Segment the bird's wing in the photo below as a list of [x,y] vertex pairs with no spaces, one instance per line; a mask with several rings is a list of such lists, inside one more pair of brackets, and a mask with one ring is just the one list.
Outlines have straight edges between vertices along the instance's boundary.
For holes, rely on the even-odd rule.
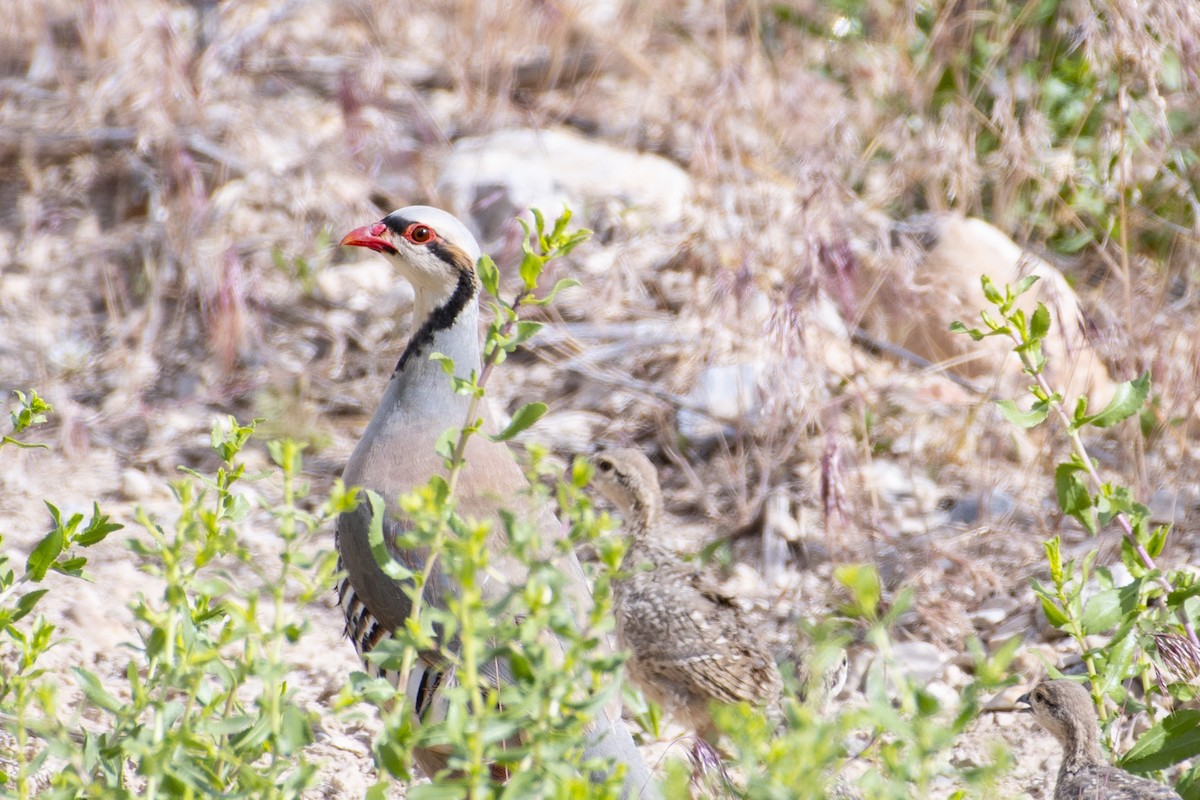
[[725,598],[700,589],[703,584],[692,568],[682,562],[630,577],[631,586],[626,590],[624,632],[641,668],[649,675],[656,676],[687,693],[724,702],[763,702],[779,689],[780,679],[776,665],[738,609]]

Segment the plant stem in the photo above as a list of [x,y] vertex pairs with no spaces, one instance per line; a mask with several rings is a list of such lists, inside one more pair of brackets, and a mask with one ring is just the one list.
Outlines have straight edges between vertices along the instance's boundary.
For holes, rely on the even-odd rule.
[[[1103,481],[1096,470],[1083,442],[1078,429],[1074,428],[1071,419],[1059,401],[1054,399],[1055,393],[1042,372],[1022,348],[1017,351],[1026,370],[1035,380],[1041,390],[1049,400],[1049,404],[1064,426],[1070,440],[1073,450],[1081,462],[1095,490],[1099,492],[1103,490]],[[1115,517],[1125,539],[1136,554],[1139,560],[1148,570],[1157,571],[1157,565],[1135,535],[1131,524],[1123,512],[1118,512]],[[1200,647],[1200,642],[1195,627],[1181,606],[1176,613],[1183,628],[1193,645]],[[1173,592],[1173,586],[1160,571],[1155,580],[1166,594]],[[1021,338],[1014,330],[1008,333],[1018,346],[1024,345]]]
[[[447,477],[448,501],[454,497],[458,481],[465,463],[465,450],[470,436],[476,432],[474,425],[485,386],[499,359],[501,348],[497,346],[486,359],[474,384],[465,419],[450,459],[450,467]],[[415,627],[419,622],[424,590],[433,573],[449,522],[449,502],[430,546],[409,618]],[[508,307],[512,313],[496,333],[496,338],[509,335],[517,320],[516,310],[531,293],[527,290],[519,292]],[[404,651],[397,686],[400,691],[406,690],[416,654],[410,647]]]

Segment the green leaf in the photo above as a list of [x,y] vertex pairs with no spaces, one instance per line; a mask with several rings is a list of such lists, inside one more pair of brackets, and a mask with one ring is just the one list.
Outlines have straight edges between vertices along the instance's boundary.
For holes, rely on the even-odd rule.
[[1048,413],[1049,407],[1048,403],[1040,401],[1033,404],[1029,411],[1022,411],[1012,400],[997,400],[996,404],[1001,413],[1010,423],[1022,428],[1031,428],[1044,421]]
[[1146,773],[1166,768],[1200,754],[1200,710],[1182,710],[1170,715],[1146,731],[1120,761],[1122,767],[1134,773]]
[[32,611],[36,604],[49,590],[44,588],[28,592],[21,596],[16,605],[16,609],[7,622],[16,622]]
[[429,356],[429,360],[433,361],[439,364],[446,375],[454,376],[455,362],[452,358],[439,352],[434,352]]
[[581,285],[579,281],[573,278],[562,278],[556,282],[552,290],[539,300],[539,305],[544,305],[553,302],[560,292],[568,288],[576,287]]
[[1028,275],[1020,280],[1012,289],[1012,297],[1016,298],[1022,295],[1035,285],[1040,278],[1036,275]]
[[987,300],[993,304],[999,306],[1005,301],[1003,296],[989,276],[985,275],[981,277],[981,284],[983,292]]
[[1081,421],[1087,417],[1088,399],[1086,395],[1082,395],[1077,399],[1072,418],[1076,424],[1082,424]]
[[1085,604],[1080,622],[1086,634],[1099,634],[1116,627],[1128,615],[1136,613],[1140,596],[1141,582],[1136,581],[1123,587],[1102,591],[1092,596]]
[[492,297],[499,297],[499,273],[494,261],[490,256],[484,254],[480,258],[477,264],[477,274],[479,275],[482,286]]
[[386,505],[382,497],[376,491],[366,490],[367,497],[371,512],[371,520],[368,531],[368,543],[377,564],[385,574],[397,581],[411,580],[413,573],[401,565],[394,557],[384,534],[384,522],[387,514]]
[[[370,786],[364,796],[364,800],[388,800],[390,784],[386,781],[381,780]],[[399,772],[392,772],[389,766],[389,772],[401,776],[407,773],[403,771]]]
[[963,323],[956,321],[951,323],[949,328],[951,332],[960,333],[964,333],[968,335],[975,341],[980,341],[987,335],[978,329],[972,328],[967,328]]
[[280,754],[286,756],[294,755],[313,742],[312,728],[307,713],[298,705],[288,702],[283,708],[280,721],[280,728],[277,740]]
[[991,314],[986,311],[981,311],[980,316],[987,327],[991,330],[993,334],[999,334],[1008,335],[1011,331],[1010,327],[1000,324]]
[[534,252],[527,238],[523,246],[523,256],[518,270],[525,289],[530,290],[536,288],[537,281],[545,265],[545,259]]
[[544,327],[544,323],[534,321],[523,320],[516,322],[516,333],[508,346],[515,347],[523,343],[533,337]]
[[453,456],[461,431],[457,428],[450,428],[440,433],[435,443],[435,453],[448,462]]
[[543,213],[540,208],[535,207],[530,209],[530,211],[535,223],[534,228],[539,246],[544,252],[546,248],[545,235],[545,218]]
[[35,582],[40,582],[62,552],[65,543],[64,530],[59,524],[39,542],[27,559],[26,569],[30,579]]
[[218,735],[240,733],[250,728],[254,722],[253,718],[244,714],[238,714],[233,716],[218,718],[208,717],[198,721],[197,727],[207,733]]
[[[39,397],[36,391],[31,390],[29,399],[20,390],[13,390],[21,407],[10,415],[14,433],[20,433],[29,427],[42,424],[47,420],[44,412],[53,411],[52,406]],[[20,443],[5,437],[6,442],[20,445]]]
[[562,239],[566,229],[572,218],[573,214],[570,208],[564,205],[563,213],[556,219],[553,229],[549,237],[551,242],[557,243]]
[[[1184,588],[1177,588],[1169,593],[1167,597],[1167,604],[1170,609],[1178,608],[1189,599],[1193,597],[1200,596],[1200,581]],[[1179,583],[1179,575],[1172,575],[1172,583]]]
[[1200,765],[1194,765],[1182,774],[1175,786],[1175,791],[1185,800],[1200,800]]
[[496,442],[507,441],[536,423],[547,411],[547,405],[540,402],[533,402],[522,406],[513,416],[508,426],[501,433],[487,437]]
[[1044,303],[1039,302],[1033,315],[1030,322],[1029,336],[1031,340],[1039,340],[1045,337],[1049,331],[1051,323],[1050,313]]
[[98,677],[94,673],[79,667],[72,667],[72,671],[75,675],[81,689],[86,697],[96,706],[115,714],[123,708],[123,703],[104,688]]
[[73,558],[56,561],[53,567],[54,571],[67,575],[77,577],[82,576],[82,568],[87,564],[87,559],[83,557],[75,557]]
[[536,776],[532,770],[517,771],[504,787],[504,791],[500,796],[500,800],[520,800],[534,795]]
[[1097,531],[1096,511],[1092,503],[1092,498],[1080,474],[1083,469],[1081,465],[1065,461],[1057,466],[1055,472],[1055,484],[1059,505],[1063,512],[1076,519],[1094,536]]
[[[1060,585],[1063,581],[1063,568],[1061,554],[1061,542],[1059,537],[1055,536],[1043,543],[1052,579],[1056,585]],[[1036,580],[1035,582],[1035,588],[1037,588]]]
[[1057,628],[1062,628],[1069,622],[1069,618],[1052,599],[1044,595],[1039,596],[1043,610],[1050,624]]
[[1077,429],[1088,424],[1102,428],[1110,427],[1126,419],[1136,413],[1142,407],[1151,388],[1150,376],[1147,371],[1140,377],[1131,381],[1124,382],[1118,386],[1111,401],[1103,410],[1096,414],[1073,422],[1073,428]]
[[878,607],[882,594],[878,573],[873,566],[865,564],[849,564],[835,568],[833,577],[850,591],[855,609],[862,618],[875,619],[878,615]]
[[79,545],[85,547],[91,546],[104,540],[110,533],[124,528],[123,524],[109,522],[109,516],[100,513],[98,503],[94,502],[92,517],[87,526],[76,538],[75,542]]

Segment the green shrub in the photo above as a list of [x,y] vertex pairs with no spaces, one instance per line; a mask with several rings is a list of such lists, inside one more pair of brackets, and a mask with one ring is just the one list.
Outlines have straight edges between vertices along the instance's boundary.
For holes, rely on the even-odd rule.
[[[1070,400],[1047,382],[1042,344],[1051,327],[1051,312],[1040,302],[1031,316],[1014,306],[1017,298],[1036,283],[1032,276],[1014,286],[997,287],[985,275],[982,289],[996,311],[982,313],[983,328],[969,328],[957,322],[950,327],[977,340],[995,335],[1009,338],[1031,380],[1032,405],[1025,411],[1010,399],[996,402],[1000,411],[1011,423],[1027,429],[1054,418],[1069,444],[1069,456],[1055,468],[1054,481],[1059,508],[1091,535],[1112,524],[1122,533],[1121,561],[1130,578],[1119,582],[1110,568],[1096,565],[1095,549],[1078,561],[1063,561],[1058,536],[1045,543],[1051,585],[1032,582],[1048,621],[1072,637],[1079,647],[1101,719],[1107,721],[1106,696],[1133,710],[1144,710],[1155,720],[1154,696],[1181,702],[1195,699],[1197,692],[1191,681],[1200,669],[1200,644],[1193,622],[1200,607],[1200,575],[1192,566],[1163,571],[1155,562],[1168,543],[1170,525],[1151,526],[1149,509],[1126,487],[1102,478],[1080,435],[1088,428],[1110,428],[1140,413],[1151,389],[1149,373],[1120,385],[1108,405],[1097,413],[1088,408],[1087,397]],[[1161,769],[1200,756],[1200,715],[1185,709],[1157,721],[1122,759],[1123,766],[1139,773]],[[1184,775],[1180,790],[1187,799],[1200,798],[1200,767],[1194,767]],[[1125,689],[1128,681],[1140,682],[1148,699],[1142,701]]]

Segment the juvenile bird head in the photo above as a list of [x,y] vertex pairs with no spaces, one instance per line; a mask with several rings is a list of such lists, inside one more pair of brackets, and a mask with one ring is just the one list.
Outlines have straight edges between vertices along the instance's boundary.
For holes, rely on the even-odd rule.
[[340,245],[364,247],[383,254],[418,291],[431,293],[440,299],[454,290],[464,273],[474,278],[475,265],[481,254],[479,245],[463,223],[447,212],[428,206],[409,206],[394,211],[378,222],[352,230],[341,239]]
[[1042,681],[1030,692],[1018,698],[1017,702],[1027,704],[1038,722],[1061,742],[1065,743],[1080,738],[1080,734],[1092,731],[1096,728],[1096,712],[1089,692],[1083,685],[1066,679]]
[[626,524],[638,532],[646,531],[656,526],[660,520],[662,503],[661,492],[657,471],[647,457],[635,448],[621,448],[602,452],[590,459],[594,469],[593,482],[600,493],[617,506],[625,518]]

